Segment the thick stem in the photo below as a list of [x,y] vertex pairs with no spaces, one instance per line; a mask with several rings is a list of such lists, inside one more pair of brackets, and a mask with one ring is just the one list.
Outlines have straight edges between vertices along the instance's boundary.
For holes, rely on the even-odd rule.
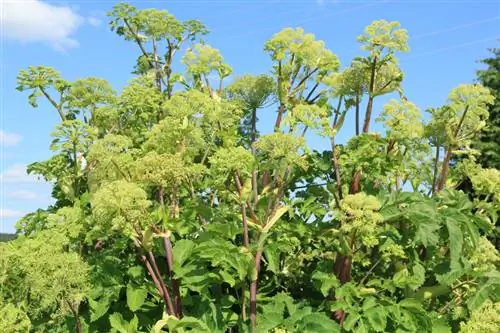
[[293,90],[291,95],[295,95],[296,93],[305,82],[315,73],[319,70],[319,67],[316,67],[315,69],[311,71],[306,74],[305,75],[297,85],[294,90]]
[[252,333],[256,333],[257,317],[257,303],[256,299],[257,293],[257,283],[260,271],[260,267],[262,254],[262,250],[258,250],[255,256],[256,274],[255,280],[251,282],[250,291],[250,318],[252,325]]
[[361,171],[356,171],[353,178],[353,182],[350,188],[349,193],[350,194],[355,194],[359,192],[360,190]]
[[442,169],[440,175],[439,183],[437,187],[437,192],[441,191],[444,187],[446,180],[449,168],[449,163],[451,159],[452,155],[452,147],[449,147],[444,158],[443,163]]
[[165,309],[167,313],[167,314],[171,315],[175,314],[170,310],[172,309],[173,311],[173,307],[169,307],[168,305],[170,297],[167,292],[167,296],[165,294],[159,280],[158,279],[153,269],[146,256],[146,255],[142,254],[141,259],[144,264],[156,287],[160,296],[163,300],[165,304],[166,308]]
[[285,107],[284,104],[281,103],[278,109],[278,114],[275,123],[274,127],[274,131],[277,132],[280,130],[280,126],[282,121],[283,115],[285,111]]
[[177,317],[179,317],[178,313],[175,311],[170,295],[169,291],[162,278],[154,256],[152,252],[150,250],[148,253],[149,259],[153,269],[153,273],[156,274],[157,279],[162,290],[168,311],[172,314]]
[[156,83],[161,93],[162,89],[162,85],[161,80],[162,76],[160,72],[160,68],[159,65],[157,47],[156,40],[153,39],[153,49],[154,61],[154,65],[156,77]]
[[241,313],[242,311],[242,319],[244,323],[247,319],[247,307],[246,309],[247,304],[245,291],[246,287],[246,283],[242,288],[241,292],[242,294],[241,303],[242,303],[241,307],[242,305]]
[[78,311],[74,309],[74,308],[71,303],[67,300],[65,300],[75,320],[75,332],[77,333],[81,333],[83,332],[81,326],[80,317],[79,319]]
[[360,98],[359,94],[356,94],[355,99],[355,134],[358,135],[359,135],[359,122],[360,104]]
[[[155,66],[153,62],[149,57],[148,54],[143,45],[137,34],[137,32],[133,30],[129,23],[127,19],[124,19],[124,22],[127,27],[134,37],[134,39],[139,47],[141,51],[148,61],[151,67],[155,68]],[[167,85],[164,81],[162,77],[161,80],[166,87]]]
[[431,193],[433,194],[436,190],[437,181],[438,177],[438,166],[440,154],[440,146],[436,146],[436,151],[434,165],[433,173],[433,177]]
[[178,216],[178,209],[179,211],[178,203],[178,199],[177,195],[178,189],[177,185],[174,185],[172,190],[171,199],[171,208],[170,217],[173,218],[177,218]]
[[[448,173],[449,167],[449,163],[451,159],[453,153],[454,147],[455,149],[454,145],[449,145],[444,159],[437,191],[441,191],[444,187]],[[456,140],[468,112],[469,108],[467,104],[458,125],[454,132],[454,136],[453,139]]]
[[238,174],[235,174],[234,178],[237,189],[238,190],[241,202],[242,221],[243,227],[243,242],[245,247],[248,248],[249,246],[249,233],[247,220],[246,211],[246,205],[247,203],[243,201],[242,194],[242,187],[240,179]]
[[370,82],[369,89],[369,97],[367,105],[364,123],[363,130],[364,133],[367,133],[369,130],[370,123],[372,111],[373,109],[373,104],[374,96],[373,96],[375,81],[375,76],[377,61],[377,57],[374,57],[371,68]]
[[173,56],[175,51],[173,44],[168,40],[167,39],[168,47],[168,52],[167,50],[165,69],[167,88],[167,95],[168,99],[170,99],[172,95],[172,89],[173,89],[171,81],[172,67]]
[[76,143],[73,143],[73,150],[74,170],[74,180],[73,187],[75,200],[77,199],[79,195],[78,176],[79,171],[77,157],[77,150]]
[[[256,155],[256,149],[255,144],[257,132],[256,124],[257,120],[257,112],[256,108],[252,108],[252,117],[251,122],[252,126],[251,131],[251,151],[253,156],[255,157]],[[256,206],[258,198],[257,171],[256,167],[254,165],[252,172],[252,179],[253,203],[254,207]]]
[[342,185],[340,171],[340,167],[336,152],[336,147],[334,139],[332,136],[330,142],[331,140],[332,157],[332,161],[336,179],[338,195],[338,200],[342,200]]
[[172,287],[174,295],[174,302],[176,311],[178,318],[183,318],[182,307],[182,303],[179,284],[177,280],[174,276],[173,267],[173,251],[171,242],[168,236],[164,236],[163,239],[164,248],[166,257],[167,267],[170,279],[171,279]]
[[66,121],[66,117],[64,113],[61,108],[45,90],[44,88],[40,87],[40,90],[44,96],[45,96],[58,112],[62,121]]

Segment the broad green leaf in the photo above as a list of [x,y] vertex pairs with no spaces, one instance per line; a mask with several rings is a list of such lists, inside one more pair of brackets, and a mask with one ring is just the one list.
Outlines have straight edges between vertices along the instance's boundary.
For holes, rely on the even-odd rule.
[[447,229],[448,227],[450,253],[451,259],[451,270],[460,269],[460,259],[462,254],[463,240],[463,235],[462,231],[458,222],[448,218],[446,220]]
[[300,325],[298,331],[306,333],[331,333],[340,332],[340,328],[338,324],[334,321],[322,313],[312,313],[303,317],[300,321]]
[[124,319],[120,313],[116,312],[109,316],[110,326],[115,329],[119,332],[122,333],[130,333],[128,329],[128,322]]
[[385,307],[376,307],[368,310],[364,312],[364,316],[368,321],[371,326],[371,328],[377,332],[384,332],[387,324],[387,314],[384,308]]
[[103,297],[97,301],[90,299],[89,298],[89,303],[91,311],[90,322],[93,322],[97,320],[106,314],[110,306],[110,302],[109,298]]
[[131,311],[136,311],[140,309],[144,303],[147,296],[147,290],[142,288],[143,287],[136,287],[132,285],[128,284],[126,292],[127,300],[127,304]]
[[439,318],[434,318],[432,322],[432,333],[450,333],[452,332],[452,328],[449,325],[445,317],[437,317]]
[[289,210],[289,206],[281,206],[283,207],[279,207],[276,211],[268,220],[262,231],[264,233],[268,233],[269,231],[274,225],[283,215],[283,214]]
[[184,239],[182,239],[174,243],[172,251],[173,252],[174,266],[177,267],[181,267],[184,263],[187,259],[188,260],[192,252],[196,245],[192,240]]
[[349,331],[351,331],[353,330],[355,326],[361,318],[361,317],[358,313],[354,312],[352,312],[347,314],[346,313],[346,318],[343,324],[343,328]]
[[331,289],[339,286],[339,282],[336,276],[332,273],[327,273],[319,271],[317,271],[313,274],[312,279],[317,289],[319,289],[323,295],[323,296],[327,297],[328,296]]

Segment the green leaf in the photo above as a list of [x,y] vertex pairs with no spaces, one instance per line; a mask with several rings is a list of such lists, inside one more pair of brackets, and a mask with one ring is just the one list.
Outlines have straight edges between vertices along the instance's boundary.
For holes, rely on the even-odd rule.
[[91,312],[90,322],[94,322],[106,314],[110,306],[110,302],[109,298],[105,297],[104,297],[97,301],[90,299],[89,300],[90,310],[91,308],[90,314]]
[[377,332],[384,332],[387,324],[387,314],[384,308],[382,307],[375,307],[377,308],[372,308],[364,312],[364,317],[368,319],[368,321],[373,329]]
[[289,206],[281,206],[283,207],[279,207],[276,211],[268,220],[262,231],[264,233],[268,233],[269,231],[274,225],[283,215],[283,214],[289,210]]
[[147,290],[142,288],[141,287],[137,288],[129,284],[127,287],[126,293],[127,299],[127,304],[131,311],[135,312],[135,311],[139,310],[144,303],[147,296]]
[[340,332],[340,328],[338,324],[334,321],[326,316],[325,314],[321,313],[312,313],[303,317],[300,321],[299,332],[310,333],[331,333]]
[[343,324],[343,328],[347,330],[348,331],[353,330],[353,329],[358,321],[359,321],[361,317],[359,314],[360,313],[353,312],[346,314],[346,318]]
[[120,313],[116,312],[109,316],[109,319],[111,327],[117,330],[118,332],[123,333],[130,333],[128,329],[128,322],[124,319]]
[[276,242],[276,243],[269,244],[265,249],[264,252],[265,257],[267,261],[267,270],[268,270],[276,274],[279,272],[279,267],[281,250],[280,249],[280,244]]
[[279,326],[283,320],[283,316],[282,312],[274,312],[266,311],[266,312],[259,314],[257,324],[257,331],[260,332],[268,332],[273,329]]
[[435,318],[433,319],[432,324],[432,333],[450,333],[453,331],[452,330],[444,316],[439,316],[441,317]]
[[179,320],[174,317],[170,317],[167,321],[167,326],[171,332],[182,332],[185,328],[193,331],[202,333],[204,332],[208,333],[212,333],[212,332],[205,322],[199,319],[190,316],[186,316]]
[[191,240],[186,239],[182,239],[180,240],[175,242],[175,243],[172,250],[173,254],[174,262],[174,266],[179,267],[181,267],[186,261],[190,256],[196,244]]
[[413,266],[413,275],[409,281],[408,280],[408,285],[412,290],[416,290],[417,289],[424,284],[425,280],[425,269],[421,264],[417,263]]
[[320,290],[323,295],[323,296],[327,297],[328,296],[331,289],[339,286],[339,282],[337,278],[334,274],[330,273],[320,272],[322,271],[316,271],[312,276],[313,281],[316,288]]
[[448,230],[450,246],[451,266],[451,270],[460,269],[460,259],[462,254],[463,240],[463,234],[459,224],[455,221],[446,217],[446,223]]

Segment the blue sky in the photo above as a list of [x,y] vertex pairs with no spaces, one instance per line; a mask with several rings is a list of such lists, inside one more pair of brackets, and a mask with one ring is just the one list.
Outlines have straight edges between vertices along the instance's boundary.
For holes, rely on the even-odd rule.
[[[396,20],[409,31],[411,52],[398,56],[405,75],[403,87],[408,98],[422,109],[443,104],[449,91],[456,85],[474,81],[476,70],[483,67],[477,61],[490,55],[486,48],[497,47],[500,34],[500,2],[484,0],[466,1],[357,1],[353,0],[251,1],[188,1],[131,1],[139,8],[159,8],[168,10],[180,19],[199,19],[207,25],[212,32],[204,39],[213,46],[220,49],[226,61],[233,67],[234,75],[249,73],[268,73],[271,67],[269,57],[263,51],[264,42],[284,27],[302,27],[324,41],[339,58],[344,68],[354,56],[365,54],[359,48],[356,38],[368,24],[377,19]],[[109,30],[105,14],[117,2],[111,1],[76,1],[0,0],[2,37],[0,67],[1,77],[0,96],[0,182],[0,232],[12,232],[15,221],[23,214],[51,204],[50,185],[38,182],[24,173],[26,164],[49,157],[50,134],[59,119],[56,112],[44,101],[37,110],[27,104],[27,94],[15,91],[15,81],[18,71],[31,65],[45,65],[57,68],[64,78],[71,81],[81,77],[93,76],[105,78],[118,90],[132,77],[130,73],[139,52],[134,44],[124,41]],[[275,112],[266,109],[261,116],[261,126],[271,128]],[[309,137],[312,146],[317,149],[326,148],[323,141]],[[351,135],[351,129],[345,129],[340,134],[340,142]],[[375,103],[375,111],[379,110],[388,97],[384,97]]]

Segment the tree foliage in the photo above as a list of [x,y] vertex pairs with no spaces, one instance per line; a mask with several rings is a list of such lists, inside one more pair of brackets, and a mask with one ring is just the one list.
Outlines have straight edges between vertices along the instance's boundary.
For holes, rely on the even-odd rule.
[[[44,96],[62,119],[54,128],[51,159],[31,164],[28,171],[53,183],[54,206],[31,213],[18,222],[18,238],[0,245],[0,331],[7,332],[253,332],[457,332],[496,331],[500,298],[500,255],[488,238],[494,230],[500,206],[500,178],[498,169],[483,169],[476,161],[477,152],[470,146],[488,123],[489,110],[495,102],[493,94],[480,84],[462,84],[451,90],[447,104],[427,110],[431,119],[424,122],[421,110],[406,98],[401,86],[403,78],[395,53],[408,51],[408,33],[396,22],[374,21],[357,40],[369,55],[357,57],[342,71],[338,57],[321,41],[301,28],[285,28],[263,45],[273,64],[268,74],[241,76],[226,84],[232,70],[219,51],[199,39],[209,31],[200,21],[179,21],[166,10],[140,9],[120,3],[109,12],[111,29],[140,48],[133,79],[118,93],[104,79],[90,78],[67,82],[52,68],[40,66],[21,71],[18,77],[19,89],[29,91],[29,101],[35,108]],[[259,133],[257,115],[275,106],[277,110],[273,132]],[[342,146],[334,141],[349,112],[354,112],[353,136]],[[310,132],[330,140],[331,149],[320,152],[309,148],[304,136]],[[466,173],[480,197],[472,200],[455,187]],[[374,110],[374,100],[385,93],[394,97],[380,110]],[[374,118],[386,128],[383,134],[369,131]],[[460,164],[450,169],[450,161],[457,156],[464,157]],[[176,60],[186,68],[184,73],[173,71]],[[367,98],[364,115],[361,108],[365,94]]]

